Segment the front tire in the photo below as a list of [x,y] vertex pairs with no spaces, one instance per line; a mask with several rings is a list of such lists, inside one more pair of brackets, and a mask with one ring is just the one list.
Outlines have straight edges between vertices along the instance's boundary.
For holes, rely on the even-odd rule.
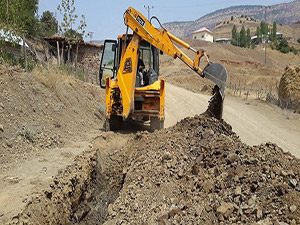
[[122,128],[123,118],[124,117],[118,116],[111,116],[109,120],[107,121],[109,121],[109,125],[108,126],[111,132],[112,131],[116,131],[121,129]]

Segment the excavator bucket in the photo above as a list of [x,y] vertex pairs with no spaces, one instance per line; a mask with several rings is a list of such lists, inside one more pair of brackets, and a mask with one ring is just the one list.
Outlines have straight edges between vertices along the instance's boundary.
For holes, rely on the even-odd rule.
[[204,69],[202,73],[203,77],[204,77],[212,81],[216,84],[212,91],[213,96],[212,97],[209,102],[209,104],[208,108],[204,114],[214,117],[219,120],[223,119],[222,118],[223,108],[223,104],[225,96],[225,88],[228,76],[227,71],[221,64],[217,63],[209,63]]
[[224,93],[228,75],[227,72],[227,71],[224,66],[223,66],[219,63],[209,63],[204,69],[202,73],[204,77],[214,82],[219,88],[219,89],[220,94],[222,98],[223,100],[225,96]]

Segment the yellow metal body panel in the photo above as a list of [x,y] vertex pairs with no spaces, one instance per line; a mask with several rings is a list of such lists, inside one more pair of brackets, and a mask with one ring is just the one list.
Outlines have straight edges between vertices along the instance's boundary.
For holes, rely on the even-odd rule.
[[[128,26],[143,39],[160,50],[173,57],[174,58],[179,58],[187,65],[192,69],[199,74],[201,74],[202,70],[199,66],[200,59],[203,55],[203,51],[197,51],[191,48],[191,46],[173,35],[165,30],[161,29],[158,29],[151,24],[143,15],[133,8],[129,7],[125,13],[124,22]],[[186,54],[173,44],[172,40],[177,43],[186,48],[195,51],[195,60],[190,59]],[[137,21],[143,21],[142,22]],[[194,61],[197,60],[197,62]]]
[[110,118],[111,113],[112,109],[113,99],[110,97],[112,96],[111,93],[112,92],[111,85],[111,79],[110,77],[106,77],[106,100],[105,98],[106,106],[106,117],[109,118]]
[[158,80],[156,81],[152,84],[147,86],[141,87],[136,87],[135,89],[139,91],[148,90],[160,90],[160,81]]
[[160,82],[160,111],[159,116],[160,120],[164,120],[165,114],[165,79],[162,79]]
[[119,69],[117,75],[117,83],[122,95],[122,105],[123,109],[122,116],[127,119],[134,106],[134,94],[136,78],[137,71],[138,55],[138,50],[140,42],[140,40],[139,36],[135,34],[136,35],[133,35],[132,39],[125,52],[124,55],[121,60]]

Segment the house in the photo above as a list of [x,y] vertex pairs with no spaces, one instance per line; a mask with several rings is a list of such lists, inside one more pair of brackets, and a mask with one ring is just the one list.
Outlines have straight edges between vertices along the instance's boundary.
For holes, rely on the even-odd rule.
[[[61,60],[62,60],[66,63],[67,61],[74,62],[74,61],[76,57],[76,52],[78,52],[78,54],[77,59],[78,63],[85,64],[88,62],[92,62],[94,68],[98,70],[100,66],[100,58],[103,47],[103,45],[81,41],[78,42],[78,50],[77,48],[76,50],[77,46],[74,39],[67,39],[67,38],[54,35],[55,36],[45,37],[44,40],[48,43],[49,51],[53,53],[53,55],[57,57],[58,52],[59,52],[61,56]],[[59,51],[57,48],[59,45]]]
[[81,41],[77,42],[73,39],[69,39],[59,36],[55,35],[53,36],[43,38],[47,44],[47,50],[46,57],[49,61],[54,58],[53,63],[66,63],[68,62],[72,64],[78,65],[78,67],[83,69],[85,74],[90,82],[99,84],[98,76],[100,64],[101,57],[103,48],[104,45]]
[[193,39],[202,40],[210,42],[213,42],[213,32],[204,27],[200,28],[202,29],[197,30],[192,33],[192,37]]
[[[276,35],[277,39],[282,39],[283,38],[283,34],[279,32],[276,32]],[[255,42],[253,43],[257,42],[258,36],[256,35],[251,37],[251,42]],[[268,34],[268,39],[271,33],[269,31]]]
[[231,44],[231,39],[229,38],[218,38],[220,39],[215,39],[216,44],[217,43],[224,44]]

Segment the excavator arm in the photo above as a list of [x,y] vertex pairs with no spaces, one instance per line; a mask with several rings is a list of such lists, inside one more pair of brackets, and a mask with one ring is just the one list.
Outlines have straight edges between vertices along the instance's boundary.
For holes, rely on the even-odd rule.
[[[175,36],[163,28],[158,29],[147,20],[143,15],[133,8],[129,7],[126,11],[124,15],[124,21],[125,25],[129,27],[140,37],[163,52],[169,55],[174,58],[178,58],[184,62],[188,66],[203,78],[206,78],[214,82],[218,87],[222,99],[224,99],[224,95],[225,87],[227,80],[227,71],[221,64],[217,63],[211,63],[208,58],[206,54],[203,50],[194,50],[191,46]],[[194,59],[189,58],[185,53],[176,46],[173,41],[189,50],[193,51],[195,55]],[[207,66],[203,69],[200,68],[200,60],[203,56],[207,59]]]

